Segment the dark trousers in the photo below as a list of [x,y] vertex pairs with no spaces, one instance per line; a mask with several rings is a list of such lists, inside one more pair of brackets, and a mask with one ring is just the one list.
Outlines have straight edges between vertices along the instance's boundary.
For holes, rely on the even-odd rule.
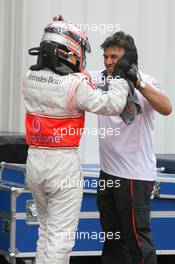
[[156,254],[152,239],[150,227],[150,199],[153,186],[153,182],[148,181],[134,180],[126,179],[110,175],[102,171],[101,170],[99,184],[97,192],[97,205],[99,209],[102,228],[105,233],[105,240],[102,255],[102,260],[103,264],[156,264]]

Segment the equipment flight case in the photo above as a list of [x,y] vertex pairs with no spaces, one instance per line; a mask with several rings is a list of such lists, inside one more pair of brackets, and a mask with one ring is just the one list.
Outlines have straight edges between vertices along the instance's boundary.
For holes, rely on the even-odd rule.
[[[16,259],[31,259],[35,257],[36,251],[36,243],[38,236],[38,227],[36,209],[30,191],[25,188],[25,164],[16,164],[2,163],[0,179],[0,253],[7,257],[12,264],[16,263]],[[99,174],[99,165],[95,164],[87,164],[81,166],[84,174],[84,191],[78,228],[76,236],[75,245],[73,249],[72,256],[100,256],[104,240],[104,235],[101,229],[98,210],[96,204],[96,191]],[[175,254],[175,173],[170,174],[161,172],[158,175],[154,192],[154,199],[152,200],[151,221],[152,232],[156,247],[157,254]]]

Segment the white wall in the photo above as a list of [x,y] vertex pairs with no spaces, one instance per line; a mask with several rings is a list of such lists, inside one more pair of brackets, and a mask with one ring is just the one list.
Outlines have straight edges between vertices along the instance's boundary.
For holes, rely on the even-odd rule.
[[[0,56],[1,60],[0,69],[0,130],[9,131],[24,131],[24,109],[21,98],[22,77],[25,69],[34,62],[36,58],[30,57],[27,52],[28,49],[38,45],[45,25],[52,20],[53,16],[61,13],[66,19],[78,24],[88,24],[91,30],[87,32],[91,43],[92,53],[88,58],[88,69],[94,69],[103,68],[103,63],[102,52],[99,47],[102,41],[113,32],[103,32],[104,26],[107,27],[108,24],[120,24],[120,29],[125,31],[134,36],[138,48],[140,68],[145,72],[154,75],[160,82],[162,87],[171,99],[174,106],[175,98],[174,76],[175,62],[175,31],[173,23],[173,19],[175,15],[175,1],[173,0],[113,0],[104,1],[100,0],[76,0],[72,1],[68,0],[0,0]],[[156,124],[156,153],[175,153],[175,142],[174,138],[175,132],[174,113],[168,117],[164,117],[157,115]],[[97,152],[93,150],[98,148],[97,137],[93,136],[84,138],[82,142],[81,153],[84,162],[98,162]],[[87,118],[87,126],[91,127],[96,126],[96,117],[88,113]],[[98,31],[91,31],[96,29],[93,24],[97,25]]]

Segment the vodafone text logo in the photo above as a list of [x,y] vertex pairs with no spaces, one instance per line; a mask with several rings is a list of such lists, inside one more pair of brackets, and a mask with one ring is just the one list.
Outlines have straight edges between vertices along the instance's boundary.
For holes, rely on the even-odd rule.
[[41,128],[41,123],[38,117],[37,117],[33,119],[32,124],[32,128],[34,132],[35,133],[36,133],[40,132]]

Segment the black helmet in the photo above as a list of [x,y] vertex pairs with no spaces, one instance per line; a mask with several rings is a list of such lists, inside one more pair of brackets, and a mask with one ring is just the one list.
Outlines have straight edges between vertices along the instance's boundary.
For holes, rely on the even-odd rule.
[[39,48],[33,48],[29,50],[29,54],[34,55],[38,55],[38,59],[37,64],[31,67],[32,70],[38,70],[47,67],[55,72],[63,75],[68,74],[72,72],[82,72],[86,65],[86,52],[90,52],[90,45],[87,37],[83,31],[76,26],[70,23],[63,21],[54,21],[46,26]]

